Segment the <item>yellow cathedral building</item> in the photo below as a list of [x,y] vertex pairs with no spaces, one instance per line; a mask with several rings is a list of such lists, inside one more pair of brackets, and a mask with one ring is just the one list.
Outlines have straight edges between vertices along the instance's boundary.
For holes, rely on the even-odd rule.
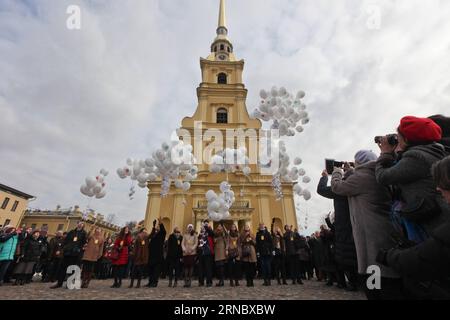
[[[203,220],[208,218],[206,192],[211,189],[219,193],[219,186],[222,181],[228,180],[235,194],[236,200],[230,210],[230,217],[228,221],[224,221],[225,225],[236,224],[241,231],[246,223],[255,231],[259,223],[264,222],[269,229],[274,217],[276,227],[288,225],[298,229],[292,183],[282,183],[283,198],[278,201],[272,186],[272,175],[262,175],[258,166],[254,164],[250,166],[252,173],[247,177],[240,170],[233,173],[210,173],[208,164],[199,164],[198,178],[191,182],[190,191],[184,192],[171,186],[169,194],[165,197],[160,196],[161,186],[160,181],[148,182],[149,193],[144,225],[151,230],[153,220],[161,217],[166,228],[170,233],[175,226],[184,230],[188,224],[193,224],[198,232]],[[244,130],[253,129],[257,132],[263,127],[260,120],[250,118],[246,105],[247,90],[242,80],[244,65],[244,60],[238,60],[234,54],[233,45],[228,36],[225,11],[225,0],[221,0],[220,5],[217,35],[211,46],[211,54],[206,58],[200,58],[202,81],[197,89],[198,103],[197,109],[192,117],[187,117],[182,120],[181,129],[187,130],[193,136],[201,123],[201,143],[204,150],[210,142],[204,140],[203,133],[209,129],[219,129],[225,138],[227,129],[240,129]],[[194,154],[198,160],[196,144],[192,142]],[[246,139],[246,148],[250,139],[258,139],[258,136]]]

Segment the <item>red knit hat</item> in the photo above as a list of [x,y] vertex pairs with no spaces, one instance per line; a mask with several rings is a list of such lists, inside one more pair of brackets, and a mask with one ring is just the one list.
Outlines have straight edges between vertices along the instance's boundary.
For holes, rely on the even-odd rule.
[[401,135],[405,137],[408,141],[413,142],[429,142],[440,141],[442,138],[442,129],[432,120],[428,118],[419,118],[412,116],[407,116],[402,118],[398,130]]

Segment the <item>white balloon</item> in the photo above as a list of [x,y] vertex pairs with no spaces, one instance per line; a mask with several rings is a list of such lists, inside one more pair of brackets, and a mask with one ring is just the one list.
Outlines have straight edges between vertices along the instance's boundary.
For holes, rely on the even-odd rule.
[[311,191],[309,191],[305,189],[306,190],[303,190],[302,194],[304,198],[306,201],[310,200],[312,196],[310,192]]
[[300,165],[302,163],[302,159],[298,157],[294,159],[294,165]]
[[251,168],[249,167],[244,167],[243,169],[243,173],[245,176],[249,176],[251,173]]
[[266,99],[268,97],[268,93],[264,90],[261,90],[260,92],[260,96],[262,99]]
[[87,186],[90,188],[94,187],[97,182],[95,178],[91,177],[86,177],[85,181]]
[[272,87],[271,91],[271,95],[274,97],[278,96],[278,90],[276,86]]
[[191,188],[191,184],[190,183],[186,181],[186,182],[183,183],[183,189],[185,192],[189,190]]
[[97,183],[92,189],[95,195],[96,194],[97,194],[101,192],[102,190],[102,185],[99,183]]
[[175,187],[178,189],[183,189],[183,181],[181,180],[175,180]]
[[306,95],[305,92],[300,90],[301,91],[298,91],[296,98],[299,99],[303,99],[305,96]]
[[86,195],[89,197],[93,197],[95,194],[92,188],[90,188],[86,190]]
[[309,183],[311,180],[311,178],[307,176],[304,176],[302,181],[305,183]]
[[96,194],[95,196],[97,199],[101,199],[105,197],[106,196],[106,192],[107,191],[103,190],[101,192]]
[[229,191],[231,186],[229,184],[227,181],[223,181],[220,185],[220,190],[223,192]]
[[298,195],[300,195],[301,194],[303,190],[301,186],[299,184],[295,184],[293,188],[294,192]]

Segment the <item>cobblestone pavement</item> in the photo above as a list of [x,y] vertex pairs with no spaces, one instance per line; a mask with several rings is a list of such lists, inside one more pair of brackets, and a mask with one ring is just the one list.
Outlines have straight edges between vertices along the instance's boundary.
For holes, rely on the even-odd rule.
[[0,300],[95,300],[194,300],[199,298],[209,300],[245,300],[249,299],[266,300],[365,300],[365,295],[360,292],[349,292],[334,287],[328,287],[322,282],[316,280],[304,281],[305,285],[290,285],[280,286],[276,284],[265,288],[260,280],[255,281],[255,287],[249,288],[242,286],[235,288],[227,286],[219,288],[213,287],[209,288],[197,287],[197,281],[193,282],[194,286],[190,288],[183,288],[182,285],[176,288],[168,288],[168,280],[161,280],[158,288],[152,288],[128,289],[129,280],[124,280],[122,289],[110,289],[112,281],[92,281],[89,289],[76,290],[60,289],[49,290],[50,284],[39,282],[17,287],[6,284],[0,287]]

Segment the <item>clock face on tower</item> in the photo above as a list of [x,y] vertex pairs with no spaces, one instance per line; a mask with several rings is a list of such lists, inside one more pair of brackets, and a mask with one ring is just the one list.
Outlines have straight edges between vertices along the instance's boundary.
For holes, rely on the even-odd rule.
[[220,55],[218,56],[219,60],[222,60],[223,61],[227,59],[226,55]]

